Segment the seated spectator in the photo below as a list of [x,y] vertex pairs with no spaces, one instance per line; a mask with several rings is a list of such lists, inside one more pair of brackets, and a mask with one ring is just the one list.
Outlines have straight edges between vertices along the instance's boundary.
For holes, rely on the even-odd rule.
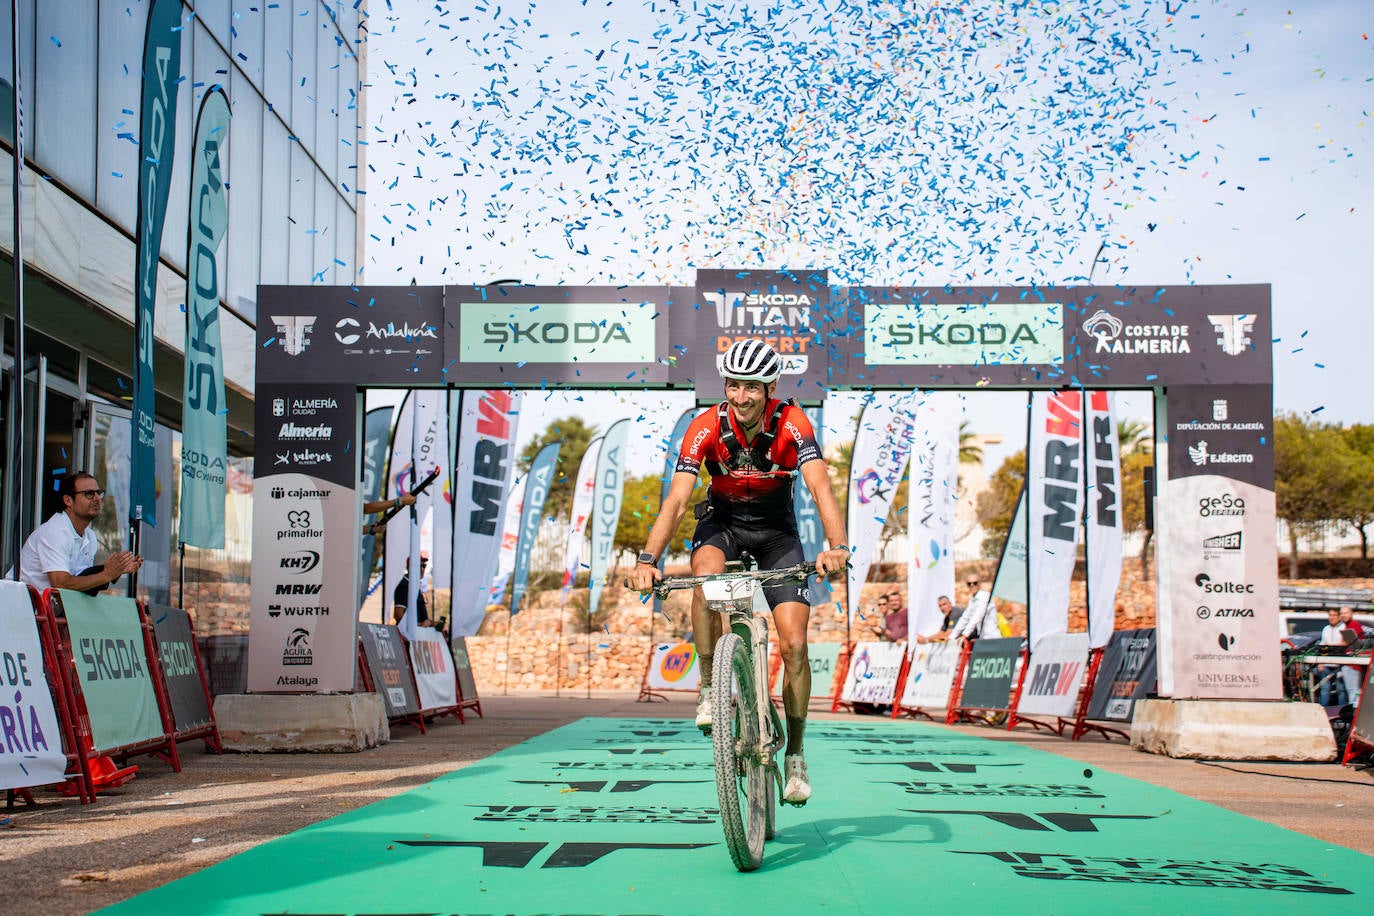
[[74,472],[63,476],[59,482],[58,493],[62,503],[61,509],[35,529],[23,545],[20,555],[19,578],[40,592],[49,587],[97,594],[125,574],[138,572],[144,560],[129,550],[111,553],[102,564],[95,564],[97,540],[92,524],[100,515],[105,492],[90,473]]

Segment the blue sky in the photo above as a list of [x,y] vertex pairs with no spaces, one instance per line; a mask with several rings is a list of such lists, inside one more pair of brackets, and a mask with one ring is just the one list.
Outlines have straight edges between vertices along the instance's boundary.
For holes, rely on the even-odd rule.
[[[1277,406],[1338,422],[1374,422],[1374,400],[1365,396],[1361,269],[1374,239],[1369,112],[1374,103],[1374,5],[1330,0],[1292,5],[1191,2],[967,3],[956,13],[938,6],[779,0],[771,3],[571,2],[520,5],[393,0],[370,5],[366,283],[484,282],[509,277],[532,283],[691,283],[694,267],[828,267],[841,282],[880,284],[1081,282],[1091,269],[1094,281],[1158,286],[1237,282],[1273,284]],[[973,428],[1019,438],[1025,417],[1015,395],[970,399]],[[593,404],[587,416],[605,418],[609,399],[585,395],[569,405],[539,396],[552,417]],[[638,395],[623,406],[631,415],[675,415],[662,395]],[[1136,395],[1126,409],[1144,416],[1149,400]]]

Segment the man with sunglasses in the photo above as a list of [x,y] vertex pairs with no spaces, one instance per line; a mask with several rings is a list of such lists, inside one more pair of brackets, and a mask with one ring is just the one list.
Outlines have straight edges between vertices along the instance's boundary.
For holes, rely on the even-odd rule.
[[75,471],[62,477],[57,488],[63,507],[33,532],[22,547],[20,558],[20,579],[40,591],[50,587],[94,594],[106,588],[124,574],[137,571],[143,563],[142,558],[129,551],[112,553],[102,565],[94,565],[98,544],[91,523],[99,516],[104,492],[91,474]]

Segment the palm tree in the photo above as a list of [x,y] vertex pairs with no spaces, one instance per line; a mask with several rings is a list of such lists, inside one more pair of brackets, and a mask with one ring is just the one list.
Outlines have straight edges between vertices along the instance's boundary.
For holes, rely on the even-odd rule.
[[1116,425],[1116,430],[1121,454],[1130,454],[1141,451],[1152,451],[1153,445],[1153,439],[1147,424],[1139,420],[1127,419],[1119,419]]
[[982,447],[977,441],[978,435],[969,429],[967,421],[961,421],[959,432],[958,459],[958,464],[977,464],[982,462],[984,457]]

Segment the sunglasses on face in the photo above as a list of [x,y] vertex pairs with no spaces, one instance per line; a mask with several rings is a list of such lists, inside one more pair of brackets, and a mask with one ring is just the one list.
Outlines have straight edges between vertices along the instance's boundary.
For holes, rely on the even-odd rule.
[[104,497],[106,490],[102,489],[86,489],[88,490],[75,491],[73,495],[87,498],[88,499]]

